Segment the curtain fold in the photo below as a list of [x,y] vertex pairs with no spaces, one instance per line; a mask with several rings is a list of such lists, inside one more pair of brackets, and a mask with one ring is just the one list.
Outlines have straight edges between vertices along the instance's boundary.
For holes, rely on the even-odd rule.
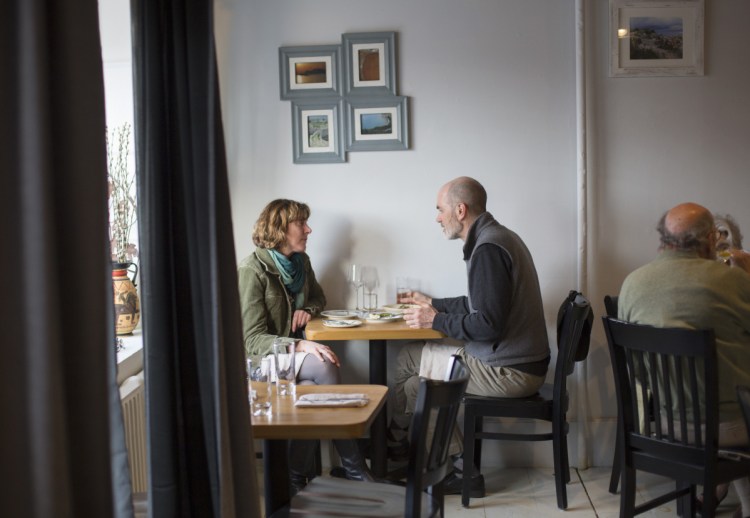
[[237,279],[213,32],[213,2],[209,0],[131,0],[134,58],[135,133],[138,181],[141,288],[149,442],[150,515],[159,517],[222,516],[260,516],[245,375]]
[[120,405],[115,379],[115,357],[110,260],[109,256],[104,98],[97,0],[80,0],[74,10],[64,3],[35,0],[5,0],[0,3],[0,171],[0,329],[4,332],[0,352],[0,481],[0,498],[3,516],[47,517],[52,516],[128,516],[132,511]]

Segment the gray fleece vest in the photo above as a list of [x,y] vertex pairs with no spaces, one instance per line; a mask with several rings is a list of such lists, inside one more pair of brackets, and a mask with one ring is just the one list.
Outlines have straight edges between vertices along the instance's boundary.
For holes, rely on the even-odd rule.
[[[498,343],[474,342],[466,342],[466,352],[492,366],[508,366],[539,361],[549,356],[549,345],[539,283],[532,257],[526,246],[517,234],[497,222],[488,211],[476,220],[476,240],[471,248],[472,253],[466,261],[467,272],[471,272],[471,263],[473,252],[477,247],[488,243],[502,248],[511,257],[512,267],[513,299],[511,303],[504,335]],[[492,272],[474,271],[475,276],[491,276]],[[475,312],[469,291],[468,300],[470,311]]]

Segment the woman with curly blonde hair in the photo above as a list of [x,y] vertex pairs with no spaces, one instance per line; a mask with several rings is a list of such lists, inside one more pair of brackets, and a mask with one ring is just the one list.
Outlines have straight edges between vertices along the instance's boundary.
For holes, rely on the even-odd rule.
[[[257,249],[240,263],[238,270],[244,341],[247,356],[271,354],[274,339],[280,336],[299,338],[296,360],[298,384],[340,384],[339,359],[328,346],[304,339],[303,330],[310,319],[324,309],[326,301],[322,288],[317,281],[306,251],[308,236],[312,231],[307,222],[311,212],[307,204],[285,199],[278,199],[269,203],[262,211],[254,227],[252,238]],[[294,491],[299,491],[314,475],[314,461],[315,441],[290,441],[290,477]],[[353,440],[335,440],[334,445],[340,455],[345,477],[352,480],[374,481],[373,477]]]

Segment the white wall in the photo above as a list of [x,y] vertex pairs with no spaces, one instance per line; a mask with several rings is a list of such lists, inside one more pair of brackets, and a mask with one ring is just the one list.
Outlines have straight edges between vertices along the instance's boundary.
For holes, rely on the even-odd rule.
[[[395,301],[395,276],[404,275],[418,279],[422,290],[439,297],[465,294],[465,272],[460,241],[446,242],[435,220],[436,191],[443,183],[458,175],[474,175],[489,191],[489,211],[524,238],[537,262],[550,327],[564,293],[576,286],[575,102],[573,1],[521,0],[500,2],[431,0],[366,2],[346,0],[266,2],[258,1],[219,1],[217,12],[217,41],[238,261],[253,250],[250,235],[256,216],[268,201],[281,196],[309,202],[313,212],[309,223],[314,229],[307,249],[333,309],[354,304],[346,280],[347,266],[353,261],[377,265],[381,277],[380,300]],[[279,100],[278,55],[279,46],[339,44],[342,32],[397,31],[398,94],[410,96],[412,145],[409,151],[349,153],[346,164],[298,165],[292,164],[291,103]],[[345,380],[367,381],[366,348],[358,343],[336,346],[347,369]],[[397,349],[390,349],[389,360],[395,359]]]

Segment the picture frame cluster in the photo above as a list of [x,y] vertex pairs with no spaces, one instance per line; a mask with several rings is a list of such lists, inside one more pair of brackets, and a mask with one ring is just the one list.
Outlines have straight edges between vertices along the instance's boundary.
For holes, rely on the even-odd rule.
[[346,162],[346,151],[370,151],[405,150],[409,148],[408,97],[397,95],[396,50],[396,32],[343,33],[341,45],[296,46],[279,48],[280,99],[291,101],[293,156],[293,163],[335,163]]

